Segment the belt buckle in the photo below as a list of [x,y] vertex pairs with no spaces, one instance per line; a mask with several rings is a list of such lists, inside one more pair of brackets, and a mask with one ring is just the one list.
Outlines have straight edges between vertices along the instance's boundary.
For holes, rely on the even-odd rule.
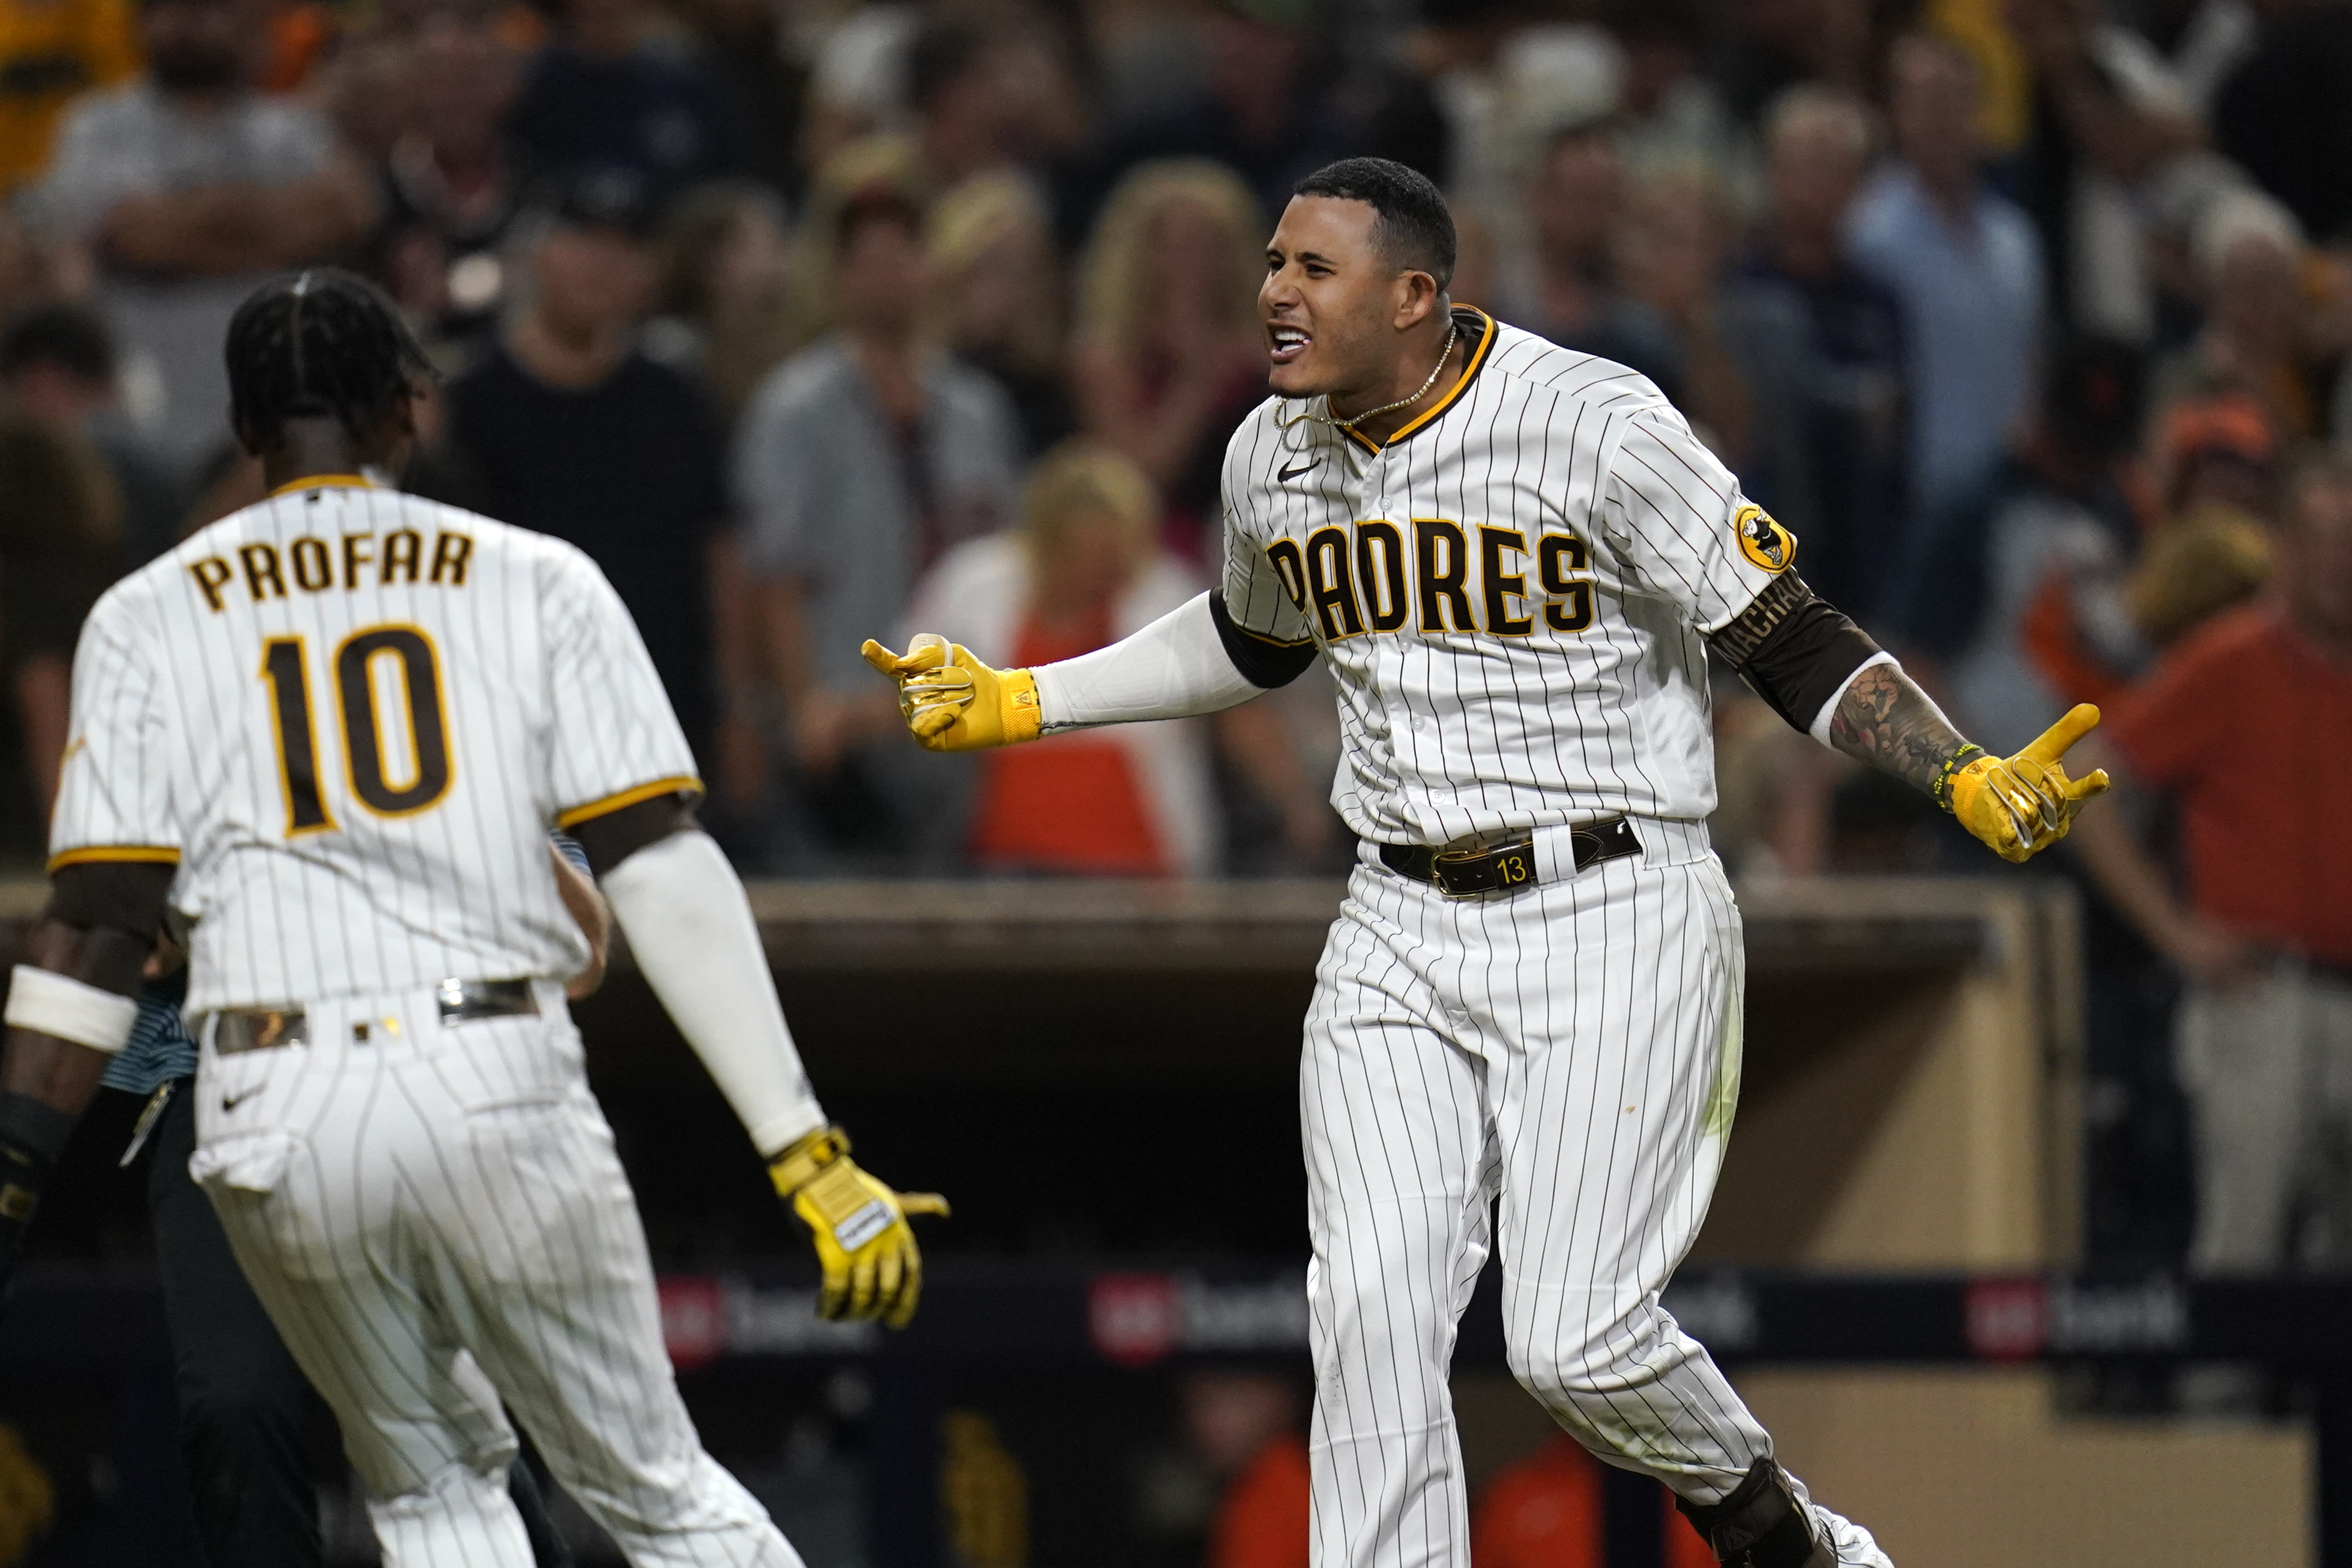
[[1532,835],[1491,846],[1470,846],[1440,850],[1432,855],[1432,874],[1442,894],[1450,899],[1469,899],[1497,892],[1512,892],[1535,883]]
[[308,1043],[307,1014],[301,1008],[240,1008],[222,1010],[215,1026],[215,1047],[216,1054],[233,1054]]

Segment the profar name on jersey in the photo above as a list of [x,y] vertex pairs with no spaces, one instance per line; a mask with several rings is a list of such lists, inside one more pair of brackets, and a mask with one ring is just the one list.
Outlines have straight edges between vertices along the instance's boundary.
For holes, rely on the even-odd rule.
[[288,597],[289,589],[310,593],[356,590],[364,581],[373,587],[424,584],[464,588],[475,540],[466,533],[447,528],[435,531],[429,552],[419,531],[402,528],[380,537],[372,531],[340,534],[333,543],[309,534],[295,538],[283,548],[260,540],[237,547],[234,564],[226,555],[206,556],[189,564],[187,571],[213,612],[221,612],[241,586],[252,603]]

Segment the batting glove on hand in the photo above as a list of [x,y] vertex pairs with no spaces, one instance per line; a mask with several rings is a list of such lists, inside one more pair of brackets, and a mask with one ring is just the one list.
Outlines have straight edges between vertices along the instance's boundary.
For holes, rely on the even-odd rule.
[[921,1288],[921,1259],[908,1218],[914,1215],[948,1216],[949,1205],[939,1194],[898,1194],[864,1171],[849,1156],[849,1139],[837,1126],[811,1133],[773,1158],[768,1167],[776,1190],[812,1229],[824,1278],[818,1315],[828,1320],[880,1320],[892,1329],[904,1328],[916,1312]]
[[903,656],[870,639],[860,651],[872,667],[899,683],[901,713],[918,742],[934,751],[967,751],[1014,744],[1037,737],[1042,721],[1035,679],[1028,670],[998,671],[983,664],[964,648],[933,633],[918,634]]
[[2101,715],[2095,706],[2080,704],[2020,753],[2005,760],[1980,754],[1956,770],[1949,762],[1936,791],[1938,800],[1975,836],[2010,862],[2021,862],[2065,836],[2084,803],[2109,789],[2107,773],[2099,769],[2079,779],[2070,779],[2062,766],[2063,755],[2097,725]]

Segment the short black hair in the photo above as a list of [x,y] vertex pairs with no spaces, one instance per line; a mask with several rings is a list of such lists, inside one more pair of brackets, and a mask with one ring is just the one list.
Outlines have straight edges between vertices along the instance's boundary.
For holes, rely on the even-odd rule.
[[89,384],[111,385],[116,379],[118,360],[115,343],[105,323],[89,308],[69,303],[51,302],[33,306],[13,318],[0,333],[0,378],[12,378],[34,365],[53,364]]
[[1457,256],[1457,233],[1446,200],[1429,178],[1405,164],[1379,157],[1359,157],[1334,162],[1297,183],[1292,195],[1360,201],[1371,206],[1378,216],[1373,236],[1384,256],[1400,267],[1428,272],[1442,293],[1451,282]]
[[417,381],[432,379],[433,368],[395,307],[373,283],[342,268],[316,267],[271,281],[242,303],[229,324],[226,346],[233,427],[249,449],[262,453],[276,444],[287,421],[303,416],[336,418],[355,440],[366,439],[385,417],[413,396]]

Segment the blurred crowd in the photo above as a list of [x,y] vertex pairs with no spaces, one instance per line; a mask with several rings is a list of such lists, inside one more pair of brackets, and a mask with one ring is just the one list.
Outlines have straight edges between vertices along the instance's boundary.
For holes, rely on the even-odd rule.
[[[2091,915],[2095,1251],[2166,1257],[2189,1246],[2188,1105],[2161,1040],[2185,984],[2184,1030],[2291,967],[2299,988],[2265,1005],[2351,1061],[2352,469],[2352,5],[2326,0],[0,0],[0,647],[33,792],[53,787],[75,627],[106,581],[260,492],[226,435],[219,344],[229,311],[260,277],[315,262],[364,270],[410,315],[443,372],[407,487],[572,539],[598,560],[630,604],[705,767],[711,822],[747,869],[778,874],[1265,874],[1336,869],[1351,851],[1326,802],[1338,732],[1319,675],[1219,718],[1065,737],[974,761],[908,747],[860,640],[940,630],[997,664],[1066,657],[1135,630],[1214,579],[1222,445],[1265,386],[1254,299],[1265,238],[1292,182],[1338,155],[1389,155],[1440,178],[1463,234],[1455,298],[1648,373],[1791,533],[1808,581],[1897,651],[1978,740],[2012,750],[2079,698],[2110,706],[2106,758],[2135,789],[2058,873],[2081,881]],[[1811,746],[1733,684],[1719,690],[1720,849],[1742,874],[1985,869],[1925,800]],[[2352,1261],[2351,1067],[2303,1064],[2308,1135],[2230,1188],[2288,1254]],[[2208,1087],[2247,1080],[2210,1049]]]

